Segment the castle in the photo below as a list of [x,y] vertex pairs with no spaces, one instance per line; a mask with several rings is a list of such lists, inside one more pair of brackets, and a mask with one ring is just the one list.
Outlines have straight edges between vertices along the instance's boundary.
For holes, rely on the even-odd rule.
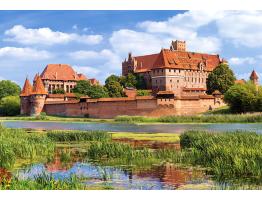
[[146,83],[147,89],[151,89],[155,92],[162,91],[168,91],[176,96],[183,96],[197,94],[205,94],[206,90],[206,81],[208,74],[214,70],[219,64],[226,61],[220,58],[219,55],[215,55],[191,52],[186,51],[186,41],[172,41],[170,49],[162,49],[160,53],[148,55],[138,56],[132,57],[131,53],[129,53],[128,57],[129,58],[122,62],[122,75],[126,75],[129,73],[134,73],[139,75],[143,77]]
[[[64,64],[48,64],[42,73],[35,76],[32,86],[27,78],[25,81],[24,86],[20,95],[21,101],[21,115],[39,115],[42,111],[49,115],[72,116],[81,116],[97,118],[112,118],[119,115],[163,116],[174,115],[190,115],[200,113],[220,107],[224,105],[222,93],[216,91],[211,95],[206,95],[206,79],[209,73],[213,71],[220,63],[226,62],[217,55],[189,52],[186,51],[186,41],[172,41],[170,49],[163,49],[157,54],[132,57],[130,52],[128,58],[122,62],[122,75],[133,73],[141,75],[145,79],[147,89],[152,90],[152,95],[148,96],[137,96],[135,90],[129,89],[124,90],[127,97],[115,98],[103,98],[93,99],[85,96],[78,99],[72,91],[78,80],[88,80],[83,74],[78,74],[73,70],[71,66]],[[251,75],[251,80],[258,84],[258,77],[254,70]],[[67,93],[63,94],[53,94],[52,92],[57,89],[62,89]],[[89,79],[92,84],[100,84],[94,79]]]

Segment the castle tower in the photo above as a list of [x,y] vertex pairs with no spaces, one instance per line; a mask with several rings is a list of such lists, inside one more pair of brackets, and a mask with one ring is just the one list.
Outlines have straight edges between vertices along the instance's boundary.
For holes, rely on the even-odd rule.
[[176,40],[177,41],[172,41],[170,48],[170,50],[175,51],[186,51],[186,41],[182,41]]
[[20,114],[23,115],[29,115],[30,113],[30,96],[32,92],[32,85],[31,85],[29,80],[27,79],[29,78],[26,78],[23,88],[20,94],[20,103],[21,101],[20,108]]
[[256,72],[254,71],[256,70],[253,70],[250,76],[250,80],[257,86],[259,85],[259,78]]
[[47,93],[44,86],[40,76],[37,74],[35,78],[35,79],[34,83],[33,88],[30,99],[31,103],[31,108],[30,115],[32,116],[36,116],[40,114],[43,110],[46,97]]

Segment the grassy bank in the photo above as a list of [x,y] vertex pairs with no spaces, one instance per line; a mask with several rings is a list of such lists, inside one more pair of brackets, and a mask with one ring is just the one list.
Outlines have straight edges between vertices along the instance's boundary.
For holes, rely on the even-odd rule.
[[115,118],[116,123],[117,122],[126,123],[261,123],[262,121],[262,113],[258,113],[254,114],[207,114],[203,115],[187,116],[175,116],[157,117],[159,118],[155,117],[131,116],[119,116]]
[[24,130],[20,129],[10,129],[0,126],[0,167],[6,168],[10,168],[14,166],[15,162],[19,159],[27,159],[34,160],[38,158],[45,157],[49,156],[53,154],[55,145],[45,134],[28,133]]
[[220,178],[262,178],[262,136],[255,133],[249,132],[234,132],[214,133],[202,131],[188,131],[181,135],[180,140],[180,144],[182,148],[182,152],[190,152],[191,164],[196,165],[200,165],[211,169],[214,175]]

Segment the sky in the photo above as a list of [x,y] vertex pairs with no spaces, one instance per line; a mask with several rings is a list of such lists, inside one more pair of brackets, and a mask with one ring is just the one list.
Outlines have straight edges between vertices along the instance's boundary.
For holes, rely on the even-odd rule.
[[46,65],[52,63],[70,64],[78,73],[83,73],[89,78],[97,78],[102,84],[107,76],[113,74],[120,75],[122,62],[131,51],[134,56],[161,52],[161,48],[169,48],[172,40],[186,40],[188,51],[218,54],[229,62],[238,79],[248,79],[252,69],[256,70],[262,79],[262,11],[204,11],[0,11],[0,79],[12,80],[22,86],[26,77],[32,80],[36,73],[41,73]]

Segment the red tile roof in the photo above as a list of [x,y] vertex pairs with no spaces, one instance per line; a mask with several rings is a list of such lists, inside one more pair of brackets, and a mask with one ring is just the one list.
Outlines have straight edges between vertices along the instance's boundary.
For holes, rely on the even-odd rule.
[[47,94],[47,93],[44,86],[40,76],[38,75],[37,74],[36,79],[33,86],[32,94]]
[[88,79],[82,74],[77,74],[70,65],[64,64],[48,64],[40,75],[41,79],[54,80],[60,80],[64,81],[71,80],[76,80],[76,81],[80,80],[84,80]]
[[245,84],[247,82],[243,79],[239,80],[235,80],[235,84]]
[[256,72],[253,70],[250,76],[250,79],[253,80],[258,79],[259,78]]
[[135,72],[145,72],[155,68],[171,68],[178,69],[197,70],[199,69],[199,65],[202,61],[205,65],[204,69],[207,71],[211,71],[219,65],[221,61],[219,55],[214,55],[202,53],[189,52],[183,51],[174,51],[167,49],[162,49],[160,53],[159,54],[155,54],[135,57],[134,58],[137,62],[137,66],[135,70]]
[[26,78],[23,88],[20,94],[20,96],[27,96],[31,95],[33,87],[32,86],[30,83],[31,82],[27,79],[29,78]]

